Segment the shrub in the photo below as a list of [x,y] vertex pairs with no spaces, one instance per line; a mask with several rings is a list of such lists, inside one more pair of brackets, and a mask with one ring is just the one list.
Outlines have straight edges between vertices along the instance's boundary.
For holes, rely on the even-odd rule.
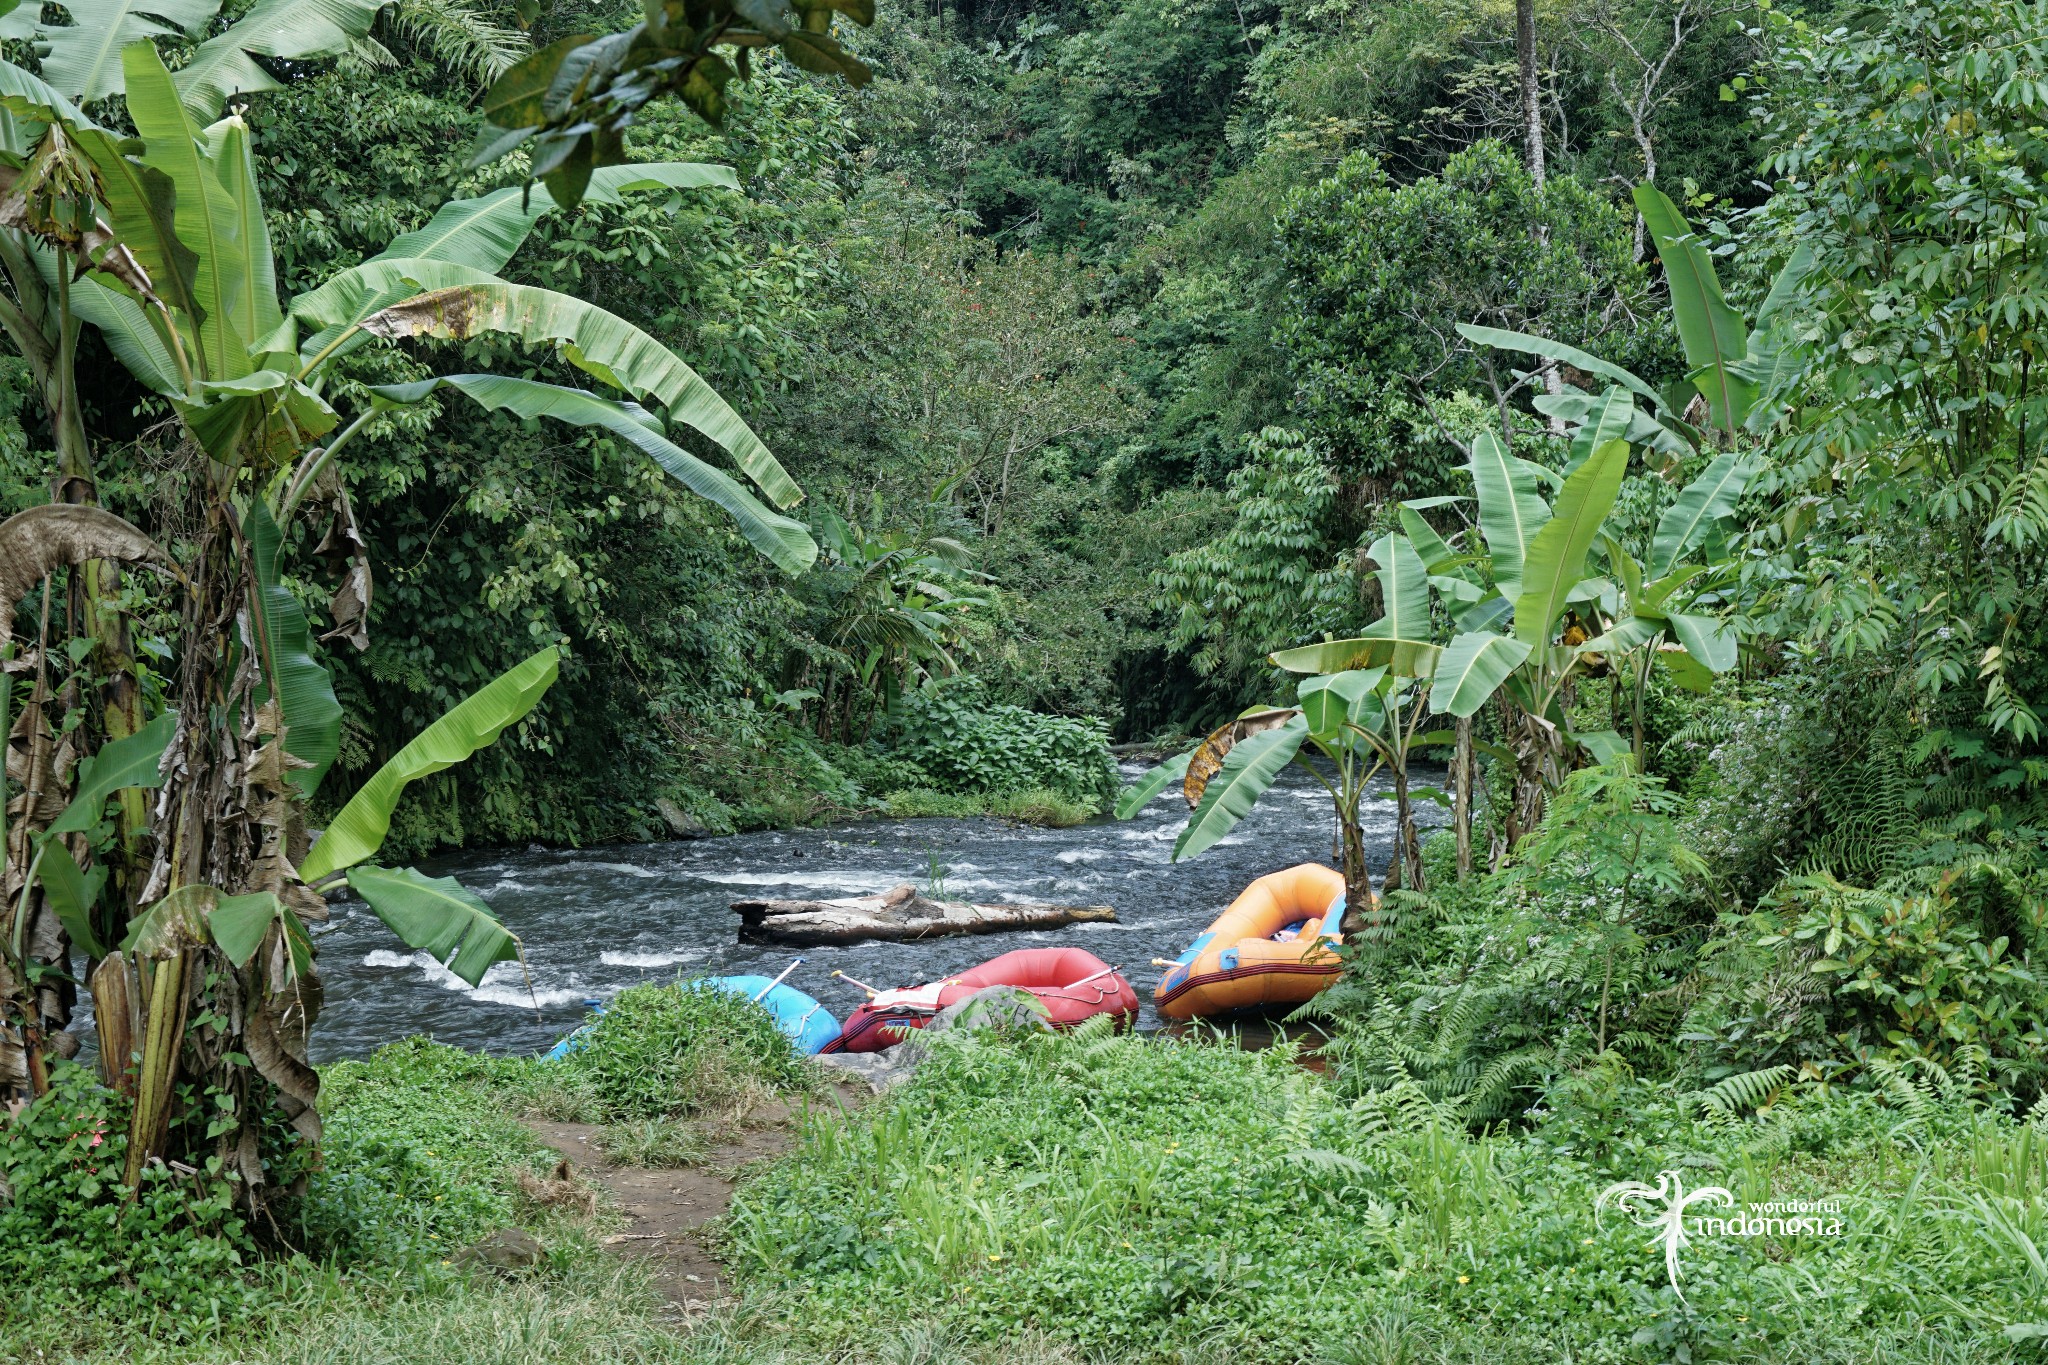
[[617,994],[584,1035],[584,1043],[558,1065],[586,1089],[597,1117],[609,1121],[658,1118],[726,1105],[744,1097],[750,1089],[788,1090],[803,1086],[810,1075],[805,1062],[766,1011],[740,996],[687,981],[668,986],[642,985]]
[[9,1287],[0,1304],[0,1319],[22,1303],[46,1313],[53,1303],[70,1303],[117,1315],[139,1315],[132,1328],[179,1337],[193,1324],[241,1317],[257,1304],[256,1292],[239,1274],[256,1247],[235,1206],[235,1183],[215,1156],[199,1171],[181,1171],[159,1164],[146,1169],[132,1202],[120,1180],[127,1152],[127,1103],[81,1066],[59,1062],[52,1071],[50,1090],[10,1121],[0,1116],[0,1283]]
[[518,1169],[543,1170],[555,1155],[509,1113],[497,1090],[529,1063],[493,1060],[417,1037],[386,1046],[368,1060],[338,1063],[323,1070],[324,1159],[298,1212],[299,1229],[311,1252],[347,1263],[402,1265],[419,1258],[438,1259],[515,1219],[514,1182]]
[[963,678],[928,687],[904,699],[896,741],[899,752],[928,774],[942,790],[967,793],[1017,793],[1036,788],[1052,790],[1073,801],[1102,805],[1117,789],[1115,767],[1107,747],[1107,731],[1099,722],[1042,714],[1015,705],[986,703],[980,681]]

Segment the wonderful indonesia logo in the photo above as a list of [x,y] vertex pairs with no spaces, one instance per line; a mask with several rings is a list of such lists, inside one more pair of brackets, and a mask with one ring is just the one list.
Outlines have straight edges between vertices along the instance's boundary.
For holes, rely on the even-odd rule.
[[[1663,1250],[1669,1280],[1683,1302],[1679,1253],[1697,1238],[1774,1236],[1778,1237],[1841,1236],[1846,1230],[1839,1199],[1753,1201],[1742,1207],[1728,1188],[1711,1185],[1687,1190],[1678,1171],[1663,1170],[1656,1185],[1635,1181],[1616,1182],[1601,1192],[1596,1201],[1596,1221],[1611,1207],[1654,1233],[1649,1245]],[[1712,1209],[1720,1212],[1699,1212],[1695,1209]]]

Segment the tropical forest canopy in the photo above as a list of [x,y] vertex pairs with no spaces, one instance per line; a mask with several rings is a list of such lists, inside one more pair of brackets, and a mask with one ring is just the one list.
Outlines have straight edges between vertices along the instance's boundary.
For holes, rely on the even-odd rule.
[[[1452,324],[1471,320],[1569,338],[1664,379],[1683,368],[1625,194],[1653,154],[1658,182],[1709,221],[1758,204],[1763,130],[1750,96],[1722,97],[1763,50],[1758,10],[1682,6],[1677,45],[1663,5],[1538,11],[1548,176],[1540,191],[1522,167],[1512,16],[1487,4],[886,8],[853,42],[877,76],[860,90],[764,61],[715,132],[678,101],[648,103],[628,139],[635,160],[729,163],[741,187],[634,196],[540,221],[506,278],[574,292],[668,343],[743,414],[807,495],[797,514],[839,542],[809,575],[785,576],[619,443],[436,401],[371,424],[345,474],[376,576],[364,651],[337,659],[341,772],[360,776],[450,703],[545,643],[565,645],[564,675],[522,737],[423,787],[399,818],[408,840],[588,840],[658,833],[660,799],[717,828],[855,805],[861,759],[833,747],[870,738],[905,680],[967,673],[996,701],[1106,721],[1119,740],[1201,727],[1256,699],[1264,651],[1369,620],[1352,557],[1390,496],[1443,492],[1510,366],[1459,340]],[[282,88],[244,98],[282,294],[305,292],[428,221],[441,204],[518,180],[518,160],[471,168],[480,93],[513,59],[566,33],[623,28],[635,12],[557,3],[523,34],[509,8],[400,5],[343,59],[291,70]],[[87,329],[83,401],[108,505],[148,522],[176,434],[166,402],[138,387]],[[46,420],[17,381],[5,448],[14,509],[48,497]],[[366,347],[340,362],[341,384],[394,383],[450,366],[414,347]],[[458,367],[578,377],[531,348],[473,339]],[[297,584],[317,609],[331,582],[306,574]]]

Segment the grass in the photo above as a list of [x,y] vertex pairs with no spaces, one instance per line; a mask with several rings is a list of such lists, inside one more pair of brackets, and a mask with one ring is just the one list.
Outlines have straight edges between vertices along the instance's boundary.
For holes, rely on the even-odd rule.
[[[1475,1139],[1410,1087],[1347,1103],[1288,1056],[1150,1039],[1043,1036],[947,1043],[907,1089],[848,1123],[818,1119],[797,1151],[740,1192],[726,1248],[753,1282],[803,1285],[783,1310],[821,1352],[858,1348],[903,1319],[930,1313],[964,1338],[988,1343],[1039,1330],[1089,1358],[1150,1361],[1209,1350],[1240,1360],[1998,1360],[2020,1358],[2005,1328],[2046,1318],[2037,1258],[2048,1219],[2048,1130],[1961,1107],[1915,1121],[1865,1095],[1812,1090],[1758,1119],[1727,1119],[1628,1079],[1562,1096],[1530,1131]],[[1699,1238],[1683,1257],[1687,1302],[1677,1299],[1644,1230],[1624,1218],[1595,1219],[1595,1197],[1608,1183],[1678,1170],[1688,1185],[1726,1184],[1742,1202],[1827,1195],[1844,1201],[1848,1233],[1838,1237]]]
[[1063,828],[1081,824],[1098,813],[1093,803],[1075,800],[1059,792],[1041,787],[1012,793],[947,793],[924,787],[891,791],[885,799],[889,815],[898,819],[995,817],[1044,827]]
[[[1724,1116],[1621,1072],[1596,1069],[1552,1090],[1528,1128],[1474,1137],[1409,1086],[1347,1099],[1291,1053],[1081,1030],[1072,1035],[946,1035],[912,1083],[849,1117],[816,1107],[795,1150],[746,1181],[720,1236],[743,1297],[713,1314],[686,1319],[600,1244],[616,1220],[523,1194],[554,1158],[514,1116],[536,1104],[601,1107],[648,1163],[690,1160],[694,1117],[730,1088],[743,1041],[709,1046],[677,1025],[700,1001],[659,998],[618,1011],[611,1041],[647,1071],[693,1055],[718,1076],[692,1080],[664,1070],[662,1114],[637,1070],[487,1059],[417,1039],[327,1071],[328,1157],[300,1211],[310,1255],[254,1270],[266,1310],[164,1340],[117,1316],[0,1313],[0,1360],[535,1365],[545,1361],[759,1365],[1202,1365],[1728,1361],[1896,1362],[1900,1365],[2035,1359],[2027,1325],[2048,1319],[2048,1128],[1958,1105],[1899,1111],[1873,1095],[1805,1086],[1756,1117]],[[1741,1201],[1824,1195],[1843,1201],[1849,1236],[1697,1239],[1683,1254],[1687,1303],[1677,1300],[1643,1228],[1593,1211],[1599,1188],[1668,1171],[1730,1188]],[[548,1250],[540,1265],[512,1275],[464,1268],[455,1252],[497,1227],[528,1227]]]

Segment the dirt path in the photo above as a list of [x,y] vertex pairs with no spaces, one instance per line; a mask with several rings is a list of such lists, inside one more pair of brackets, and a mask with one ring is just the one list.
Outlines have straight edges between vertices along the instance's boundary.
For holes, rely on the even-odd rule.
[[[700,1234],[705,1223],[727,1212],[740,1171],[750,1163],[780,1154],[792,1144],[802,1109],[774,1104],[754,1113],[750,1126],[725,1143],[713,1146],[701,1162],[681,1169],[652,1169],[612,1164],[601,1146],[601,1126],[540,1120],[526,1121],[542,1141],[567,1157],[580,1177],[604,1190],[630,1225],[605,1240],[616,1254],[649,1260],[656,1288],[686,1312],[700,1311],[727,1293],[724,1267],[710,1254]],[[839,1100],[850,1111],[868,1092],[841,1086]]]

